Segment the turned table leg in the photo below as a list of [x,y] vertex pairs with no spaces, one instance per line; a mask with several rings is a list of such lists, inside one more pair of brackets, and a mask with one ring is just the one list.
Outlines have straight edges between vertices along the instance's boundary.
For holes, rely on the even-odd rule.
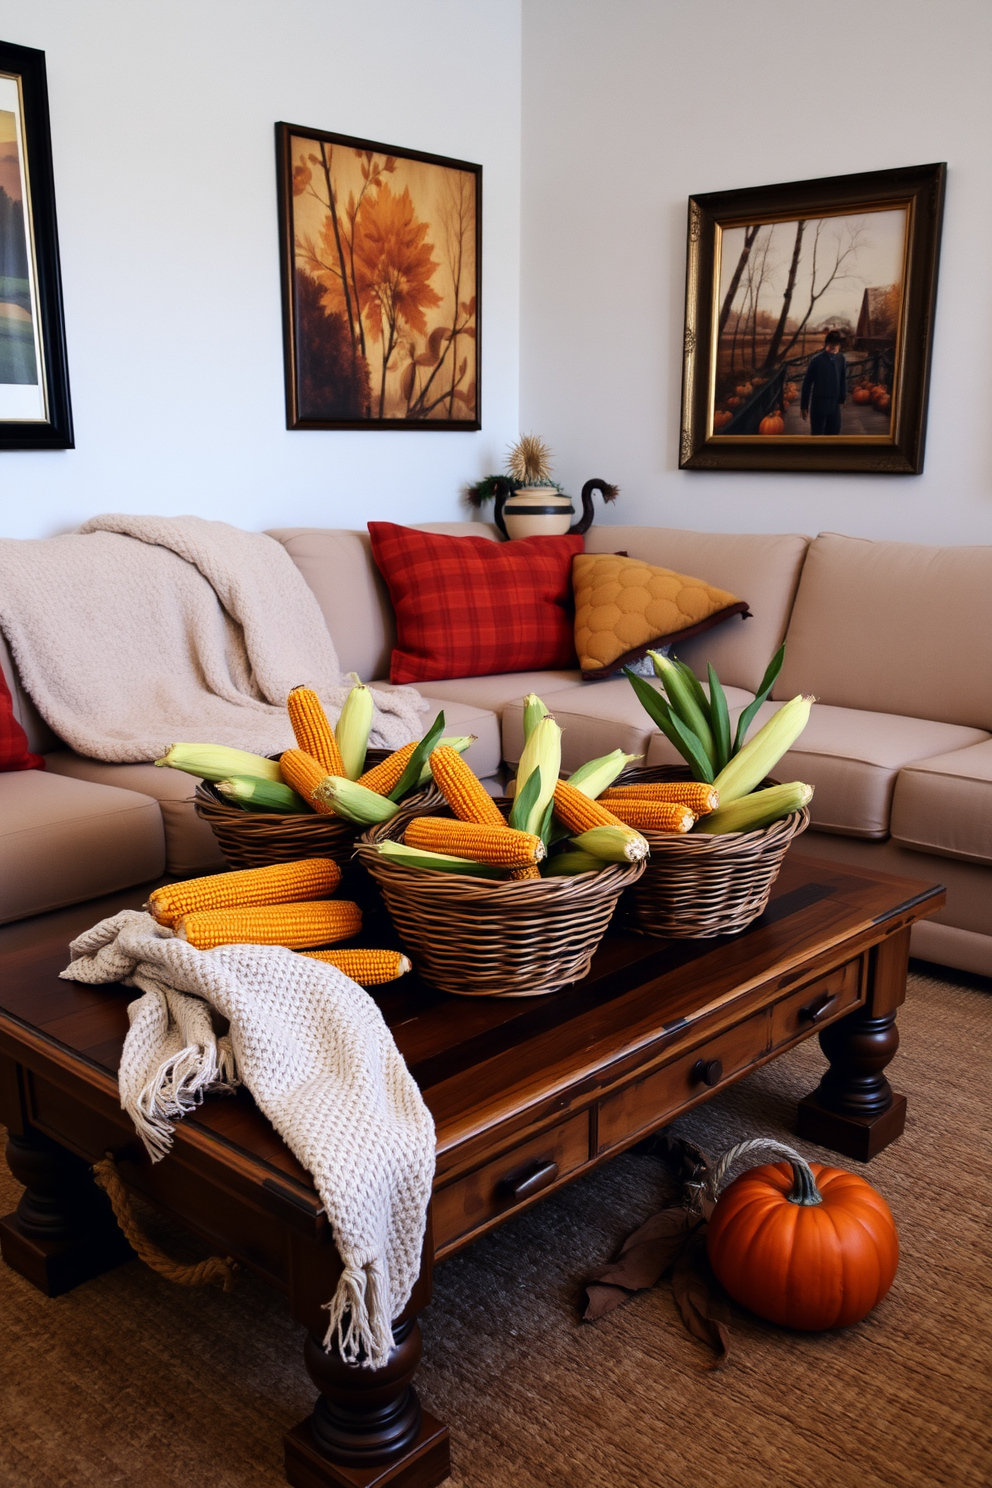
[[865,1006],[823,1030],[818,1040],[830,1064],[817,1090],[798,1102],[797,1135],[866,1163],[904,1131],[906,1115],[906,1098],[893,1092],[884,1072],[900,1045],[895,1012],[904,999],[909,949],[908,928],[871,950]]
[[131,1258],[133,1253],[118,1227],[104,1195],[95,1186],[87,1163],[29,1126],[20,1135],[10,1134],[5,1153],[10,1172],[26,1187],[15,1212],[0,1220],[0,1253],[7,1264],[48,1296],[57,1296]]

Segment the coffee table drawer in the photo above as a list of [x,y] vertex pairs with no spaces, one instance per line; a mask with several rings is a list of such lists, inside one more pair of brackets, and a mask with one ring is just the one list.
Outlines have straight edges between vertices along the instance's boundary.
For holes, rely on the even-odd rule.
[[433,1197],[433,1220],[435,1248],[438,1253],[479,1229],[498,1216],[504,1215],[589,1161],[589,1114],[583,1112],[551,1130],[516,1147],[506,1154],[436,1192]]
[[716,1089],[765,1054],[767,1039],[767,1014],[763,1010],[723,1034],[706,1041],[645,1078],[603,1099],[599,1106],[597,1151],[602,1154],[642,1131],[656,1126],[696,1097]]
[[798,990],[771,1008],[771,1049],[775,1048],[846,1012],[853,1010],[859,1004],[862,961],[859,957]]

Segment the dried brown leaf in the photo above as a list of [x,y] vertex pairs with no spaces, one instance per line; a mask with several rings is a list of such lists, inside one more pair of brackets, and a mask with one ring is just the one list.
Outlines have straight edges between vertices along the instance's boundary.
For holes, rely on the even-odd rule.
[[626,1301],[633,1292],[653,1286],[680,1255],[697,1221],[691,1220],[682,1206],[672,1206],[652,1216],[625,1240],[618,1259],[594,1272],[586,1286],[589,1302],[583,1317],[587,1320],[593,1320]]
[[686,1327],[695,1337],[712,1348],[717,1356],[712,1367],[721,1368],[729,1357],[730,1338],[729,1329],[729,1310],[706,1261],[704,1244],[698,1235],[694,1235],[692,1243],[684,1247],[673,1268],[672,1285]]

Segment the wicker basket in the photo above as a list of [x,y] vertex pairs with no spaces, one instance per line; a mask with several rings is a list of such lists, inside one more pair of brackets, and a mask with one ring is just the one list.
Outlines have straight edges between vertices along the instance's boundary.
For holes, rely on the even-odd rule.
[[[356,846],[357,855],[376,882],[392,919],[420,977],[446,993],[467,996],[525,997],[552,993],[584,976],[623,892],[644,872],[644,864],[611,865],[601,870],[568,877],[503,882],[408,868],[379,855],[374,844],[387,839],[399,840],[413,815],[452,815],[445,802],[421,802],[366,832]],[[510,801],[497,802],[508,813]]]
[[[705,938],[741,931],[763,912],[789,843],[810,824],[808,810],[794,812],[764,829],[721,835],[676,835],[643,830],[651,849],[647,869],[626,900],[629,928],[641,934],[670,938]],[[688,771],[678,768],[635,768],[625,772],[618,783],[628,783],[691,779]]]
[[[327,856],[341,862],[351,856],[353,843],[365,828],[335,815],[324,815],[313,812],[284,814],[270,811],[251,812],[226,800],[212,783],[203,781],[195,788],[194,803],[196,814],[208,822],[230,866],[235,869],[252,868],[317,856]],[[386,758],[390,751],[369,749],[366,763],[368,768]]]

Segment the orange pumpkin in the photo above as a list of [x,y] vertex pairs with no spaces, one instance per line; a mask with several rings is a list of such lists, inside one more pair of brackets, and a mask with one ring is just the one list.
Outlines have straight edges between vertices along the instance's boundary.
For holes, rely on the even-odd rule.
[[726,399],[728,408],[735,409],[741,406],[743,399],[739,397],[733,396]]
[[853,403],[861,405],[868,404],[871,400],[871,393],[869,389],[864,387],[856,387],[853,392],[852,397]]
[[[719,1198],[708,1225],[707,1246],[713,1271],[732,1298],[772,1322],[808,1332],[856,1324],[888,1293],[898,1265],[898,1238],[893,1218],[884,1200],[865,1180],[844,1170],[807,1161],[782,1143],[742,1143],[742,1148],[765,1146],[786,1155],[786,1161],[751,1169],[738,1177]],[[724,1171],[730,1156],[741,1149],[731,1149],[720,1165]]]
[[871,395],[871,401],[874,406],[883,411],[889,407],[890,399],[887,389],[883,387],[877,387]]
[[780,435],[784,433],[784,421],[780,413],[773,413],[762,419],[759,425],[759,434],[764,435]]
[[716,410],[713,416],[713,429],[714,433],[721,431],[733,418],[733,413],[728,411],[720,410]]
[[753,389],[751,382],[736,387],[736,392],[739,397],[746,398],[752,393]]

